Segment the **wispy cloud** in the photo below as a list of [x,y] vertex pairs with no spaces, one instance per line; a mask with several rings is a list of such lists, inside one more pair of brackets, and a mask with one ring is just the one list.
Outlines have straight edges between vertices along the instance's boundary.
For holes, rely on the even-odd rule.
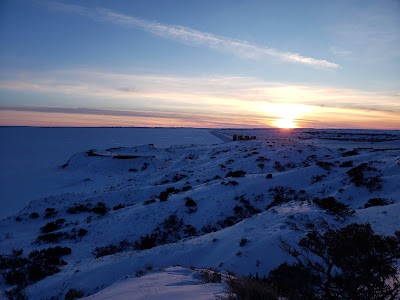
[[[367,113],[374,111],[380,111],[400,116],[400,99],[398,93],[389,94],[373,92],[362,90],[282,82],[272,82],[250,77],[208,76],[186,77],[146,74],[125,74],[109,72],[82,70],[62,70],[55,71],[15,74],[8,74],[6,79],[0,80],[0,92],[8,91],[39,94],[47,98],[55,99],[60,96],[67,97],[69,102],[68,107],[75,107],[81,103],[81,99],[85,99],[88,107],[126,111],[135,110],[182,113],[186,112],[207,114],[211,111],[216,114],[237,114],[244,111],[249,115],[267,115],[274,105],[285,103],[298,104],[315,107],[326,107],[363,111]],[[0,103],[4,106],[10,106],[13,102],[4,96],[0,95]],[[34,100],[29,100],[33,107]]]
[[352,51],[348,50],[341,49],[337,47],[330,47],[330,52],[335,55],[343,57],[347,57],[352,55]]
[[400,1],[373,1],[368,3],[364,6],[360,6],[359,11],[353,15],[351,19],[345,21],[338,24],[331,29],[335,35],[339,38],[336,42],[341,45],[346,45],[346,48],[351,48],[353,53],[353,58],[365,62],[379,62],[393,60],[397,62],[400,55],[399,49],[400,47],[400,32],[398,29],[400,25],[399,11],[400,11]]
[[259,59],[270,57],[278,59],[282,61],[301,64],[317,68],[326,69],[336,69],[340,67],[338,64],[325,60],[304,56],[297,53],[282,51],[268,47],[256,45],[243,40],[235,39],[197,30],[182,26],[174,25],[169,25],[151,21],[120,13],[104,8],[98,8],[91,10],[82,6],[66,4],[59,2],[49,2],[49,9],[53,11],[57,11],[69,13],[73,13],[92,18],[92,19],[127,27],[139,28],[143,30],[164,38],[168,38],[186,44],[194,46],[203,46],[226,53],[230,53],[242,58]]

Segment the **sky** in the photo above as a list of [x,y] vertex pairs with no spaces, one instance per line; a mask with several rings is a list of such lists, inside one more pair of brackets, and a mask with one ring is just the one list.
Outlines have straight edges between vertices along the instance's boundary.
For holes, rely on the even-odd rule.
[[177,0],[53,1],[31,0],[0,0],[0,126],[157,126],[180,127],[276,127],[400,129],[400,0],[291,1],[285,0],[207,0],[197,1]]

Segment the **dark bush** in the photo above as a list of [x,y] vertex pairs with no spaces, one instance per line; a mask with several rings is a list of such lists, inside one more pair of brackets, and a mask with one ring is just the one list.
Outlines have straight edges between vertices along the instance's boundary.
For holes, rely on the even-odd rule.
[[83,237],[83,236],[87,235],[88,232],[89,231],[83,228],[80,228],[78,231],[78,235],[79,237]]
[[238,216],[242,215],[244,213],[244,209],[243,206],[236,205],[238,206],[235,206],[233,210],[234,210],[234,214]]
[[198,234],[197,230],[196,229],[196,228],[189,224],[187,224],[183,230],[183,232],[185,236],[186,237],[197,236]]
[[383,206],[388,205],[393,203],[394,202],[390,202],[386,199],[382,198],[372,198],[367,201],[368,202],[364,205],[364,209],[365,208],[376,206]]
[[341,217],[345,217],[350,216],[354,214],[354,211],[348,208],[348,205],[345,205],[345,204],[338,201],[333,197],[327,197],[325,198],[319,199],[317,198],[313,200],[314,203],[321,208],[325,210],[328,214],[332,215],[336,215]]
[[246,172],[242,170],[239,170],[235,171],[231,171],[227,173],[225,177],[244,177],[246,174]]
[[277,187],[270,188],[269,191],[272,198],[273,199],[272,203],[267,206],[267,208],[271,208],[271,207],[292,201],[296,192],[295,190],[287,187],[281,186],[275,186]]
[[311,178],[311,184],[315,184],[314,183],[322,181],[324,177],[325,179],[326,175],[322,174],[324,175],[313,175]]
[[185,197],[185,206],[187,207],[188,211],[188,213],[193,213],[197,211],[197,203],[190,197]]
[[286,170],[286,169],[280,162],[276,161],[275,160],[274,166],[274,170],[275,168],[278,172],[282,172]]
[[118,205],[113,207],[113,210],[118,210],[126,207],[124,206],[126,205],[120,204]]
[[209,268],[211,269],[202,270],[200,273],[202,274],[202,281],[205,283],[220,283],[221,281],[221,274],[217,271],[213,269]]
[[276,268],[271,271],[267,279],[267,284],[274,287],[279,290],[280,296],[284,296],[289,299],[307,300],[310,299],[323,299],[316,297],[314,287],[319,285],[321,281],[319,277],[313,274],[314,273],[301,264],[289,264],[285,262]]
[[45,212],[44,218],[47,218],[45,219],[53,217],[58,213],[56,209],[54,208],[47,208],[46,207]]
[[185,205],[187,207],[196,207],[197,205],[197,203],[190,197],[185,197],[185,202],[186,200]]
[[183,193],[184,192],[189,190],[193,188],[190,186],[185,186],[183,187],[182,188]]
[[91,206],[89,204],[83,205],[85,204],[74,204],[74,206],[70,207],[66,210],[67,213],[72,214],[76,214],[86,212],[90,212],[91,210]]
[[158,244],[158,239],[157,235],[153,233],[154,234],[148,234],[144,236],[140,237],[140,239],[134,243],[136,244],[134,245],[135,249],[142,250],[150,249],[156,247]]
[[201,230],[201,231],[205,233],[209,233],[218,231],[219,230],[215,227],[208,224],[208,225],[202,227]]
[[342,162],[340,165],[340,167],[345,168],[349,167],[353,167],[354,164],[353,161],[344,161],[346,162]]
[[116,244],[111,244],[104,246],[100,247],[96,247],[94,251],[92,251],[92,254],[94,254],[96,258],[115,254],[123,251],[130,247],[130,243],[124,240]]
[[[7,284],[12,285],[17,285],[17,289],[21,289],[27,285],[31,284],[60,271],[59,267],[66,265],[66,262],[61,259],[62,256],[67,255],[71,253],[71,249],[66,247],[56,247],[54,248],[50,248],[39,250],[41,251],[35,250],[30,253],[27,258],[20,257],[23,253],[14,251],[11,255],[6,256],[0,255],[0,270]],[[8,297],[12,296],[14,292],[11,292]],[[20,299],[18,298],[9,298],[12,299]]]
[[143,204],[143,205],[147,205],[152,203],[156,203],[157,201],[154,199],[149,199],[151,200],[146,200]]
[[249,240],[246,238],[242,238],[239,243],[240,247],[241,247],[245,246],[248,242]]
[[341,153],[342,157],[346,157],[358,155],[359,153],[357,149],[355,149]]
[[104,202],[98,202],[96,206],[92,208],[92,212],[93,212],[102,216],[104,216],[109,210],[109,209],[105,204]]
[[187,175],[183,174],[177,174],[173,176],[172,181],[173,183],[174,181],[174,183],[179,181],[183,179],[188,177]]
[[39,214],[36,212],[32,212],[29,216],[30,218],[35,219],[39,218]]
[[173,214],[168,217],[155,228],[152,233],[146,235],[139,238],[134,244],[134,248],[138,250],[143,250],[152,248],[159,245],[167,244],[175,242],[183,238],[183,233],[184,225],[183,220],[177,217],[177,215]]
[[271,160],[267,158],[263,157],[265,156],[260,156],[255,160],[258,162],[266,162]]
[[266,283],[265,280],[261,280],[257,277],[250,276],[241,278],[235,277],[231,277],[227,282],[229,289],[227,299],[248,300],[276,300],[280,299],[279,294],[273,286]]
[[353,182],[357,187],[362,186],[366,186],[371,192],[375,190],[382,190],[382,185],[381,173],[377,168],[373,167],[368,163],[363,163],[351,169],[347,173],[350,178],[352,183]]
[[10,290],[5,290],[2,292],[6,298],[6,299],[11,300],[27,300],[28,298],[23,287],[21,286],[17,286],[17,287]]
[[42,232],[43,233],[47,233],[55,231],[61,228],[62,224],[64,224],[66,220],[64,219],[59,219],[55,221],[47,223],[46,225],[40,228],[40,229]]
[[239,184],[237,181],[231,180],[233,181],[230,181],[226,183],[222,181],[221,184],[222,185],[228,185],[235,186]]
[[57,232],[55,233],[49,233],[38,236],[36,240],[36,243],[40,244],[43,243],[57,243],[65,239],[68,239],[72,237],[67,233],[63,232]]
[[176,189],[172,187],[168,187],[168,188],[160,193],[158,197],[162,202],[167,200],[170,194],[175,193],[177,193],[181,190]]
[[294,257],[297,262],[293,265],[283,264],[271,272],[268,281],[279,289],[284,296],[289,298],[293,295],[297,295],[298,299],[397,299],[400,293],[400,282],[397,276],[400,254],[400,231],[396,231],[395,236],[383,236],[374,234],[369,224],[359,224],[353,223],[343,228],[337,229],[327,228],[324,233],[314,230],[308,233],[298,244],[299,250],[292,246],[287,241],[282,241],[281,247],[287,253]]
[[272,179],[273,175],[271,173],[266,175],[266,179]]
[[77,290],[72,288],[70,289],[69,289],[64,298],[64,300],[73,300],[77,299],[85,297],[84,296],[84,291],[82,290]]
[[332,168],[330,167],[332,167],[335,165],[331,162],[328,162],[320,161],[316,163],[316,165],[328,171]]
[[71,254],[71,249],[67,247],[60,247],[56,246],[58,247],[43,249],[39,251],[37,250],[32,251],[29,255],[30,263],[27,268],[27,273],[28,279],[32,282],[36,282],[46,277],[54,274],[60,271],[59,267],[63,266],[67,264],[61,257],[66,255]]

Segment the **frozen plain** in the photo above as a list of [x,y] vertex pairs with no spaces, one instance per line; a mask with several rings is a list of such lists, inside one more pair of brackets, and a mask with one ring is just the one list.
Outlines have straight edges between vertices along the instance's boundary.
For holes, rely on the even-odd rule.
[[[400,156],[399,132],[298,130],[294,131],[264,130],[218,130],[225,135],[240,134],[257,136],[258,140],[222,143],[206,130],[203,145],[187,144],[162,147],[143,145],[119,148],[120,144],[92,145],[74,153],[62,169],[59,161],[52,167],[69,186],[52,192],[49,196],[33,201],[21,212],[0,222],[0,253],[4,254],[21,247],[26,254],[33,250],[57,245],[71,247],[72,253],[64,258],[68,264],[62,267],[60,272],[28,286],[27,293],[33,299],[54,297],[62,299],[70,288],[83,290],[92,299],[112,299],[120,295],[129,298],[134,291],[138,299],[168,299],[168,293],[191,293],[193,299],[214,299],[214,295],[223,293],[224,284],[200,284],[197,268],[211,267],[224,271],[232,271],[244,275],[258,273],[262,276],[288,258],[280,251],[278,239],[282,237],[294,242],[306,233],[301,227],[305,224],[317,224],[321,217],[334,226],[343,226],[351,222],[371,223],[376,232],[389,235],[399,228]],[[365,186],[355,186],[347,172],[352,168],[344,165],[350,161],[356,166],[366,163],[377,170],[367,176],[380,176],[382,188],[371,190]],[[344,219],[333,216],[314,204],[312,198],[334,197],[356,211],[354,216]],[[40,228],[57,219],[66,220],[55,233],[62,237],[58,242],[44,242],[38,238],[41,234]],[[172,215],[176,217],[172,232],[151,249],[138,249],[135,245],[143,236],[155,233],[162,237],[170,228]],[[81,205],[91,207],[102,200],[110,210],[104,216],[88,211],[71,213],[71,208]],[[124,246],[113,254],[96,257],[96,248],[111,245],[119,246],[122,241]],[[286,192],[287,202],[271,207],[276,187],[282,187]],[[389,205],[364,208],[367,200],[378,197],[387,199]],[[87,229],[87,235],[77,239],[70,238],[74,229]],[[57,214],[48,218],[44,218],[45,208],[56,208]],[[162,201],[161,193],[168,188],[173,188],[166,201]],[[245,176],[228,176],[229,171],[246,171]],[[196,209],[186,206],[188,196],[196,201]],[[244,237],[248,242],[243,247],[239,244]],[[29,217],[34,212],[39,213],[38,219]],[[169,268],[179,263],[183,268]],[[146,274],[142,277],[135,279],[135,274]],[[271,179],[266,178],[266,174],[273,174]],[[3,283],[0,288],[10,288]]]
[[57,192],[60,188],[68,186],[68,182],[64,181],[62,177],[58,177],[58,167],[65,163],[73,154],[94,148],[129,147],[145,144],[154,144],[158,147],[164,148],[176,144],[210,144],[222,142],[208,131],[210,130],[179,128],[51,128],[29,127],[0,127],[0,139],[1,143],[0,152],[0,219],[17,212],[26,206],[29,201]]

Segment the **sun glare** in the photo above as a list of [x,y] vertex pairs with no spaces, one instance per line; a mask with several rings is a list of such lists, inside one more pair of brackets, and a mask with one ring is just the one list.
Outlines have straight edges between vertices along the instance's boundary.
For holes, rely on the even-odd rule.
[[273,104],[270,110],[275,116],[280,118],[274,121],[273,125],[279,128],[297,128],[296,120],[305,112],[309,111],[309,108],[303,105],[299,104],[294,104],[287,103],[283,104]]
[[285,119],[283,118],[276,121],[275,120],[275,125],[276,127],[289,129],[290,128],[295,128],[297,127],[293,120],[289,119]]

